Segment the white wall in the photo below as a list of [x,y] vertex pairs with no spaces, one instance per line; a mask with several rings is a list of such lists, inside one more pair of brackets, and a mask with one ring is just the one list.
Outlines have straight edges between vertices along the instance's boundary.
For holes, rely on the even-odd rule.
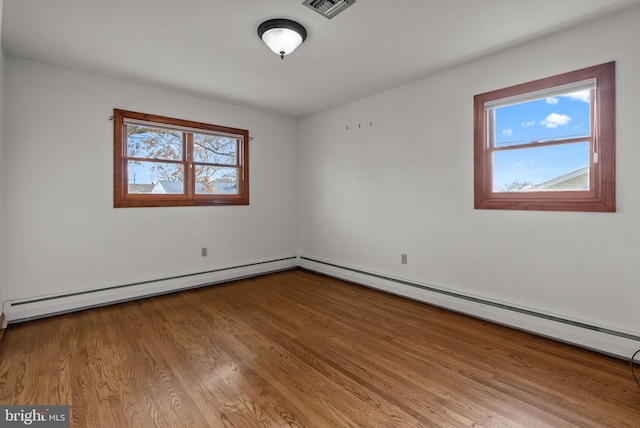
[[[640,38],[640,9],[595,23],[432,77],[302,119],[300,123],[300,252],[302,256],[355,269],[377,273],[485,299],[639,335],[638,312],[640,308],[640,182],[638,124],[640,109],[640,57],[636,43]],[[584,213],[478,210],[473,209],[473,95],[601,63],[617,60],[617,213]],[[408,253],[408,265],[400,265],[400,253]]]
[[[12,57],[6,57],[5,157],[7,185],[4,198],[6,211],[6,287],[4,299],[11,300],[86,290],[295,256],[297,245],[297,125],[294,119],[70,70]],[[250,206],[113,209],[113,124],[110,120],[114,107],[246,129],[250,130]],[[208,247],[208,258],[200,257],[200,247]]]
[[[3,119],[4,105],[4,54],[1,47],[2,22],[3,0],[0,0],[0,304],[3,302],[5,293],[5,216],[5,194],[4,190],[5,186],[5,169],[4,138],[4,123]],[[0,313],[3,311],[0,306]]]

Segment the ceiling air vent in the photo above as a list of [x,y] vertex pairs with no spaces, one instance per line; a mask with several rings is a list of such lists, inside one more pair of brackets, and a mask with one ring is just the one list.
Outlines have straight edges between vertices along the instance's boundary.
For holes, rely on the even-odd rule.
[[305,5],[329,19],[330,19],[337,15],[353,4],[357,0],[306,0],[303,4]]

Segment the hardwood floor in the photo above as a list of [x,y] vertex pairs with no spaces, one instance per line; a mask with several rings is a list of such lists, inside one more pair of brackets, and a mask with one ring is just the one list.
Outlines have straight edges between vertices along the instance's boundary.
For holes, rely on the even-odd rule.
[[602,355],[301,270],[293,270],[225,284],[9,326],[0,345],[0,404],[70,404],[72,427],[438,427],[446,426],[521,427],[640,427],[640,392],[633,380],[627,363]]

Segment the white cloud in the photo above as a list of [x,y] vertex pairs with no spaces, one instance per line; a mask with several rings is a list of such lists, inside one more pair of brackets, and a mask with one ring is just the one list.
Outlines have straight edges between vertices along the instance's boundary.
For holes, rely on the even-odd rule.
[[590,99],[590,90],[585,90],[563,95],[573,100],[583,101],[581,102],[589,103]]
[[547,98],[546,99],[546,103],[549,104],[553,105],[558,104],[559,100],[559,98],[555,97],[549,97]]
[[556,128],[559,126],[566,125],[570,120],[571,122],[571,117],[563,114],[551,113],[544,120],[539,123],[548,128]]
[[506,136],[511,136],[513,134],[513,130],[511,129],[506,129],[502,131],[502,134]]
[[522,126],[525,127],[530,127],[535,125],[535,120],[531,120],[533,121],[526,122],[522,122]]

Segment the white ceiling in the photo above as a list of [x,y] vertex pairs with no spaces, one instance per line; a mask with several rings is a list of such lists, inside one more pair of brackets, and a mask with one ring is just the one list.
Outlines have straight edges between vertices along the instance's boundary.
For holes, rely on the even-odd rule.
[[[266,110],[296,117],[304,116],[431,75],[589,21],[640,6],[639,0],[360,0],[330,21],[304,6],[301,0],[3,0],[2,46],[6,54]],[[256,35],[257,27],[264,20],[281,17],[297,20],[307,28],[308,38],[298,50],[283,60],[269,50]]]

